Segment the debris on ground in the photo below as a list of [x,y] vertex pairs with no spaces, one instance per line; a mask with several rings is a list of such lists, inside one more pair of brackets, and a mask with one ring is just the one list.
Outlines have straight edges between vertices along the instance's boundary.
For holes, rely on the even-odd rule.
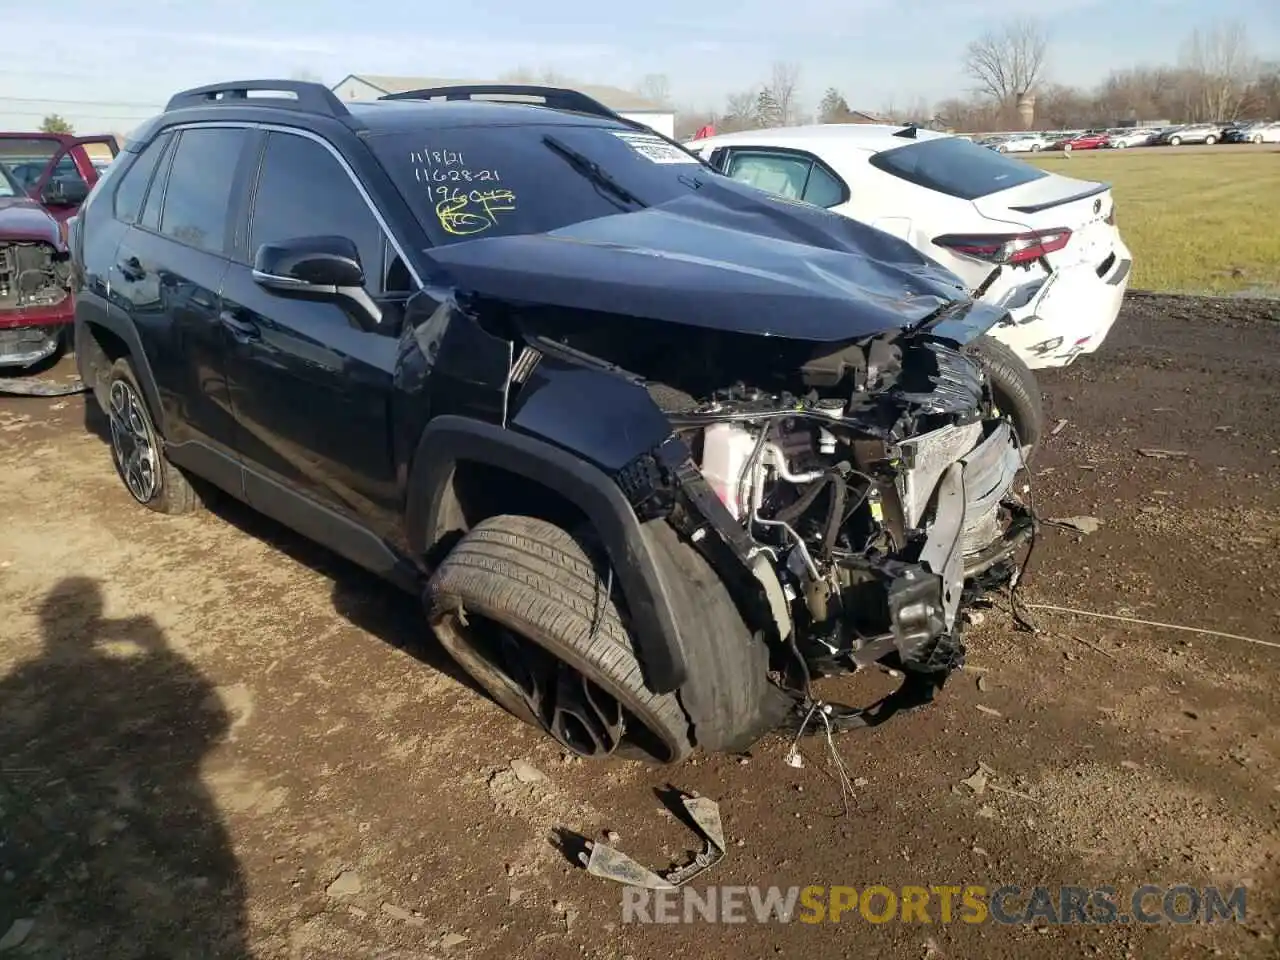
[[338,875],[329,885],[326,889],[326,895],[336,898],[355,895],[361,892],[363,888],[363,883],[361,877],[353,871],[345,870]]
[[1188,456],[1188,451],[1168,450],[1153,448],[1138,448],[1136,452],[1143,457],[1158,459],[1167,459],[1182,458]]
[[979,711],[995,717],[1000,717],[1002,716],[1001,712],[994,708],[981,704],[976,705],[976,707]]
[[650,870],[608,844],[597,842],[588,842],[589,855],[586,851],[577,854],[588,873],[628,885],[650,889],[673,889],[700,875],[723,858],[727,846],[717,803],[709,798],[681,793],[679,798],[687,814],[705,843],[705,848],[687,863],[660,873]]
[[385,901],[381,906],[382,913],[390,918],[416,926],[421,926],[425,925],[425,918],[415,915],[410,911]]
[[1059,434],[1069,421],[1066,419],[1059,419],[1050,432],[1051,437]]
[[515,759],[510,762],[510,768],[516,779],[522,783],[542,782],[547,780],[546,775],[529,763],[521,759]]
[[467,937],[461,934],[453,933],[443,935],[440,941],[440,946],[445,949],[449,949],[453,947],[458,946],[468,941]]
[[0,394],[23,396],[59,397],[88,392],[90,388],[80,378],[60,383],[52,380],[35,378],[0,378]]
[[1087,536],[1094,533],[1103,525],[1101,521],[1091,516],[1073,516],[1064,518],[1047,518],[1043,522],[1050,525],[1074,530]]

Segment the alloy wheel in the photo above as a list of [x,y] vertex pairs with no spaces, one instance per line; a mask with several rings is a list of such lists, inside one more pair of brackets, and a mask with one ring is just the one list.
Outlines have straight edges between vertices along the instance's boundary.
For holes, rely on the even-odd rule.
[[110,383],[108,411],[113,459],[129,491],[139,503],[145,504],[153,500],[159,490],[159,464],[153,436],[142,401],[133,387],[126,380],[118,379]]
[[602,757],[614,753],[628,732],[628,717],[619,701],[578,670],[502,623],[469,611],[466,633],[474,651],[488,669],[500,674],[519,697],[535,720],[558,742],[573,753],[586,757]]

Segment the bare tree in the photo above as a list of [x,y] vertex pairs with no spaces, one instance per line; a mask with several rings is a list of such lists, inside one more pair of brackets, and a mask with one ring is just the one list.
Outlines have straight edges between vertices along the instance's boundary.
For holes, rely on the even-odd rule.
[[770,79],[761,92],[771,104],[776,107],[776,121],[779,125],[786,126],[796,122],[799,112],[798,93],[800,69],[796,63],[778,61],[772,65]]
[[1194,30],[1184,47],[1182,59],[1186,68],[1196,76],[1201,110],[1205,120],[1229,120],[1235,118],[1247,96],[1249,84],[1258,78],[1261,65],[1251,49],[1245,25],[1237,21],[1217,25],[1207,30]]
[[644,75],[634,89],[641,96],[660,105],[669,105],[671,101],[671,91],[669,78],[664,74],[653,73]]
[[964,60],[964,72],[977,82],[979,91],[998,103],[1002,109],[1009,111],[1015,107],[1019,98],[1031,92],[1042,79],[1045,72],[1048,40],[1045,30],[1034,20],[1020,19],[1011,21],[998,30],[987,33],[967,45]]
[[758,87],[730,94],[727,98],[725,110],[719,121],[718,128],[721,132],[731,132],[757,128],[759,124],[757,112]]

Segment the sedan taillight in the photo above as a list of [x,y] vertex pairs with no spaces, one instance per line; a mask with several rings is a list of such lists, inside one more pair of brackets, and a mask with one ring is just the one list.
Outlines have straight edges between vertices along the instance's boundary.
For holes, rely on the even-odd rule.
[[934,238],[933,243],[964,255],[1000,265],[1011,265],[1031,263],[1050,253],[1064,249],[1070,241],[1072,231],[1066,227],[1015,234],[989,234],[945,235]]

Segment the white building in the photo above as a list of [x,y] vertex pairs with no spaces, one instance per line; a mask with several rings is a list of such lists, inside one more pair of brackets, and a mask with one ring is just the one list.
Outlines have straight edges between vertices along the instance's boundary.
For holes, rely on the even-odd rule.
[[[642,123],[667,136],[675,138],[675,115],[673,110],[631,92],[615,87],[595,85],[576,85],[572,88],[595,99],[624,117]],[[331,88],[340,99],[346,101],[364,101],[376,99],[386,94],[405,92],[416,89],[461,85],[502,83],[506,81],[480,80],[464,80],[417,77],[403,77],[372,75],[350,75]]]

